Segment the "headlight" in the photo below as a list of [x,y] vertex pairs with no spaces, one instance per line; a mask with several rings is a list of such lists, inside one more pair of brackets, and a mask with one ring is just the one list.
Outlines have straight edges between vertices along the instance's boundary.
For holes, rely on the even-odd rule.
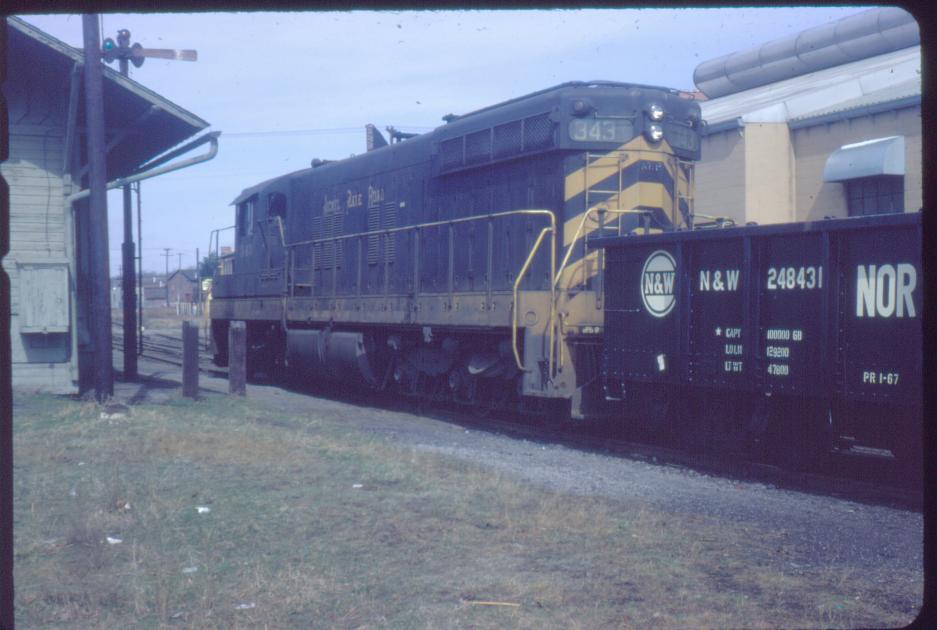
[[661,121],[664,116],[664,110],[660,105],[656,104],[651,104],[648,108],[648,114],[652,121]]
[[592,111],[593,109],[592,105],[586,101],[578,99],[572,103],[572,107],[573,115],[581,117],[586,115]]
[[647,127],[646,134],[649,140],[653,142],[658,142],[662,139],[664,134],[662,126],[660,124],[652,123]]

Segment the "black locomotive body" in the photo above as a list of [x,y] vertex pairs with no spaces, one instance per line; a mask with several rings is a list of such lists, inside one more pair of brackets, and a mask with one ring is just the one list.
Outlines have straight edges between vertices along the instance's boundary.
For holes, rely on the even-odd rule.
[[550,399],[572,404],[572,414],[580,417],[596,389],[602,322],[601,252],[587,247],[588,235],[681,229],[692,225],[692,163],[699,157],[700,108],[676,90],[608,82],[563,84],[455,118],[434,131],[377,148],[345,160],[324,163],[247,188],[236,200],[236,250],[227,273],[215,277],[211,314],[217,360],[225,362],[228,323],[237,319],[248,322],[248,369],[268,371],[285,367],[319,377],[361,381],[376,387],[396,386],[405,392],[471,401]]
[[922,327],[923,277],[921,265],[921,214],[913,213],[783,225],[672,233],[638,238],[608,238],[592,244],[606,248],[606,326],[602,370],[603,389],[607,397],[624,401],[655,396],[673,406],[668,429],[687,441],[730,440],[739,448],[755,438],[772,447],[786,444],[792,457],[812,461],[835,442],[889,449],[909,462],[919,461],[922,426]]

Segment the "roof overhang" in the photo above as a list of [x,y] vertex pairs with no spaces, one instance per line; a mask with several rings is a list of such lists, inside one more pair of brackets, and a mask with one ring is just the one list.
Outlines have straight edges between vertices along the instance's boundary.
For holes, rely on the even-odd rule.
[[[109,180],[128,175],[141,165],[184,141],[210,125],[206,121],[146,87],[105,65],[103,69],[103,92],[105,123],[108,144],[114,143],[107,153],[107,175]],[[73,68],[84,65],[83,50],[72,47],[16,17],[8,16],[7,65],[9,82],[23,81],[42,89],[41,84],[56,86],[68,86]],[[81,85],[78,107],[79,127],[84,127],[84,91]]]
[[870,105],[921,94],[921,48],[916,46],[811,73],[700,102],[703,119],[712,125],[741,117],[747,122],[780,122],[780,118],[790,121],[859,105]]
[[822,178],[826,182],[839,182],[866,177],[885,175],[905,175],[905,145],[903,136],[892,136],[842,146],[831,154],[826,162]]

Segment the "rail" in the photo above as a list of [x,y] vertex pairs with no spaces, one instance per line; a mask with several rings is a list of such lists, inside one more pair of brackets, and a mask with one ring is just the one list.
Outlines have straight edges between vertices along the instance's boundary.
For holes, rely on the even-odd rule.
[[[419,278],[420,260],[419,233],[422,229],[449,226],[449,251],[447,271],[447,290],[451,299],[454,292],[453,278],[455,241],[453,231],[455,225],[483,221],[488,221],[487,266],[487,290],[490,304],[493,283],[494,223],[495,219],[517,216],[541,216],[549,219],[549,226],[541,230],[513,284],[511,309],[512,348],[517,367],[527,372],[520,357],[517,340],[520,283],[533,261],[546,235],[550,233],[550,309],[548,325],[549,333],[549,374],[553,376],[555,356],[556,289],[552,279],[555,273],[557,242],[556,216],[553,211],[544,209],[521,209],[428,222],[413,225],[367,231],[285,243],[289,261],[288,295],[294,295],[296,272],[294,252],[297,247],[319,245],[347,240],[363,239],[374,236],[382,236],[386,240],[392,234],[414,232],[416,236],[413,252],[414,296],[421,294]],[[312,272],[309,285],[310,295],[315,295],[315,251],[313,247],[311,255],[310,268]],[[337,264],[332,264],[333,277],[332,290],[334,295],[336,288]],[[385,260],[385,294],[388,286],[388,272]],[[359,260],[359,278],[361,273]]]

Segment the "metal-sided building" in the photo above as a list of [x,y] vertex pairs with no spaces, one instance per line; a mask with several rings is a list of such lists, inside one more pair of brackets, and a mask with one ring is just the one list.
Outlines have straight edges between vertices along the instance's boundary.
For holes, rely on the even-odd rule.
[[704,62],[697,67],[693,76],[698,89],[709,98],[700,103],[708,129],[702,145],[702,158],[696,168],[696,212],[728,217],[738,222],[779,223],[890,212],[917,212],[922,206],[921,54],[919,29],[914,17],[902,9],[890,7],[873,9],[751,49]]
[[[71,394],[87,385],[94,359],[89,328],[90,304],[88,199],[69,200],[69,196],[87,187],[88,177],[82,72],[83,53],[19,19],[6,18],[8,76],[2,88],[8,104],[9,126],[9,159],[0,165],[0,170],[10,189],[10,250],[1,263],[10,280],[12,378],[14,387]],[[111,181],[127,175],[208,126],[206,121],[110,68],[104,67],[105,128],[107,149],[107,179]],[[120,235],[111,235],[111,242],[120,241]]]

